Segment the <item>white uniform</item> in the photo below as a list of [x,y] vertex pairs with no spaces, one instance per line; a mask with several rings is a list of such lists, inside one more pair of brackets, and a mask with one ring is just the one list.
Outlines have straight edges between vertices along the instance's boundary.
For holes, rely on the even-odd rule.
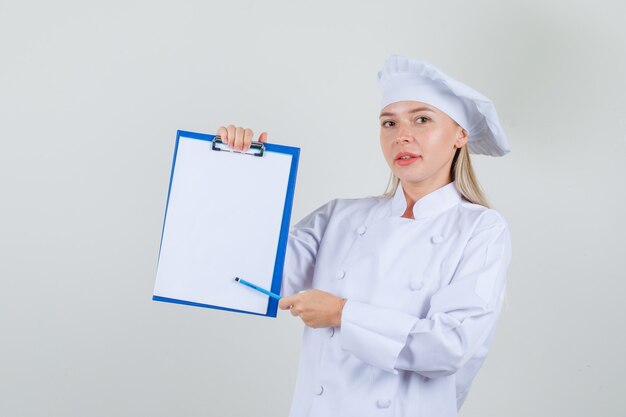
[[504,297],[506,272],[510,259],[510,238],[507,224],[496,211],[465,201],[452,182],[420,199],[414,208],[414,220],[402,218],[406,205],[401,185],[393,198],[378,197],[350,200],[333,200],[315,211],[294,226],[289,237],[283,284],[283,295],[290,295],[304,289],[317,288],[348,299],[343,311],[341,328],[305,328],[298,372],[290,417],[407,416],[450,417],[456,415],[487,353]]

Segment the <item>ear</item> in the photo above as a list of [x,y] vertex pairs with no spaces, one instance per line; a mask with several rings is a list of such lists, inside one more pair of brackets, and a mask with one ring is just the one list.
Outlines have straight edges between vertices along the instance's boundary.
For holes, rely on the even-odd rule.
[[466,145],[467,142],[469,138],[469,135],[467,131],[459,126],[459,128],[456,139],[454,145],[457,148],[461,148]]

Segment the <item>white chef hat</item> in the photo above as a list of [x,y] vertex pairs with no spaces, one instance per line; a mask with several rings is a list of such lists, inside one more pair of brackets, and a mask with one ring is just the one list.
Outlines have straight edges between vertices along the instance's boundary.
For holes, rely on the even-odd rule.
[[403,101],[418,101],[434,106],[449,116],[469,133],[468,148],[471,153],[498,156],[502,156],[510,151],[505,135],[499,121],[494,105],[490,100],[471,88],[449,76],[427,62],[392,54],[385,62],[383,68],[378,74],[378,78],[382,93],[381,109],[392,103]]

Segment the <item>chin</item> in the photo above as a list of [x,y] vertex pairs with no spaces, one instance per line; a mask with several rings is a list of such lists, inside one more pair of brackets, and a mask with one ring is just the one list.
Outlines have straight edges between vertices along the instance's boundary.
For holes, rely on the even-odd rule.
[[420,183],[428,179],[429,178],[428,176],[412,175],[399,175],[395,173],[396,177],[398,177],[401,182],[404,183]]
[[404,179],[400,178],[400,182],[403,184],[418,184],[422,183],[426,181],[426,179]]

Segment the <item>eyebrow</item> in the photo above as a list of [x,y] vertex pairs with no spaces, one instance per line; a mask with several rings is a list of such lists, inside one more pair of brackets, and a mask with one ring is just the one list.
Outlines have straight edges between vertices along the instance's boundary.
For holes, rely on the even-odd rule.
[[[418,107],[408,111],[408,113],[414,113],[422,111],[426,111],[430,112],[435,113],[435,111],[427,107]],[[379,118],[381,118],[385,116],[395,116],[396,114],[397,113],[388,112],[384,112],[380,114]]]

